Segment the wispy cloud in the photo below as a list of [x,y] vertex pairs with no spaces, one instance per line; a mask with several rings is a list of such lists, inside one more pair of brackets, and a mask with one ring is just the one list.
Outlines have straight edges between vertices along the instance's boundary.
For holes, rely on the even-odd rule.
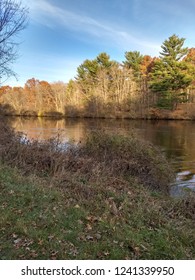
[[125,49],[131,44],[138,45],[142,47],[150,48],[156,50],[159,48],[159,44],[149,42],[133,35],[129,32],[128,32],[123,28],[116,28],[116,25],[110,22],[108,23],[104,21],[99,19],[95,19],[91,17],[61,8],[55,5],[50,3],[46,0],[35,0],[30,2],[31,15],[32,19],[50,28],[56,29],[59,25],[69,30],[84,33],[92,36],[97,39],[103,39],[102,42],[109,41],[113,42],[121,48]]

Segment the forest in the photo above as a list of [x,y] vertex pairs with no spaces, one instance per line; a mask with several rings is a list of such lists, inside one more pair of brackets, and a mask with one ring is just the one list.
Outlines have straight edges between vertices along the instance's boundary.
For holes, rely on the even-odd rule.
[[108,54],[103,52],[98,55],[92,60],[86,59],[82,64],[78,66],[76,76],[67,83],[60,81],[51,83],[33,78],[26,81],[24,87],[11,87],[7,85],[0,86],[0,114],[9,115],[33,116],[78,117],[124,118],[129,118],[158,119],[162,118],[173,119],[195,119],[195,48],[190,48],[184,47],[185,39],[181,38],[174,34],[162,43],[159,57],[152,57],[148,55],[143,55],[138,51],[127,51],[124,55],[124,59],[123,63],[112,60]]

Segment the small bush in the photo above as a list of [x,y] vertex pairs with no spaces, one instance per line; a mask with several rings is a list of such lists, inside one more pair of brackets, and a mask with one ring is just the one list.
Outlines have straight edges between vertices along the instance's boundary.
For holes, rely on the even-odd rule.
[[83,154],[87,154],[89,157],[93,157],[95,163],[101,162],[108,173],[108,169],[114,174],[120,177],[123,176],[126,178],[132,176],[136,177],[143,185],[152,187],[154,189],[168,191],[168,187],[170,183],[173,179],[173,172],[170,166],[161,151],[148,142],[141,140],[137,138],[132,134],[128,136],[117,134],[112,134],[100,131],[101,132],[94,132],[88,135],[85,145],[83,147]]

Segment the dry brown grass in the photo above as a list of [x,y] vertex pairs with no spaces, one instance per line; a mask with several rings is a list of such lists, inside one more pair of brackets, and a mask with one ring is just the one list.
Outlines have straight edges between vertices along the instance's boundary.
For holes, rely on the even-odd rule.
[[164,191],[168,191],[168,186],[173,178],[173,174],[168,163],[163,155],[152,145],[144,141],[137,139],[134,135],[126,136],[118,134],[112,134],[102,131],[90,133],[84,142],[78,145],[62,144],[58,137],[42,142],[36,140],[30,141],[20,133],[15,133],[5,122],[1,121],[0,126],[1,133],[0,138],[0,157],[2,161],[12,166],[16,166],[24,171],[24,173],[35,173],[42,176],[49,176],[64,180],[64,177],[67,177],[67,171],[77,175],[84,176],[86,181],[90,179],[101,181],[103,177],[109,180],[129,180],[133,177],[137,178],[138,182],[145,186]]

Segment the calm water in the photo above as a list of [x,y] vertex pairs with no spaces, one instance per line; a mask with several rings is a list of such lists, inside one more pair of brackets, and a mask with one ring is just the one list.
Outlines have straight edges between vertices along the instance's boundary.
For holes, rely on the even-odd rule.
[[174,195],[178,195],[183,192],[183,186],[195,190],[195,122],[191,121],[159,121],[129,120],[102,120],[84,119],[86,120],[74,119],[57,120],[42,118],[29,119],[17,118],[12,120],[13,127],[18,131],[24,132],[28,138],[40,139],[44,140],[53,137],[60,132],[62,135],[63,140],[67,141],[71,139],[79,141],[85,138],[86,132],[93,130],[102,129],[102,128],[113,131],[121,131],[125,132],[134,131],[139,137],[151,142],[163,150],[167,157],[175,168],[176,176],[176,180],[172,187],[171,194]]

